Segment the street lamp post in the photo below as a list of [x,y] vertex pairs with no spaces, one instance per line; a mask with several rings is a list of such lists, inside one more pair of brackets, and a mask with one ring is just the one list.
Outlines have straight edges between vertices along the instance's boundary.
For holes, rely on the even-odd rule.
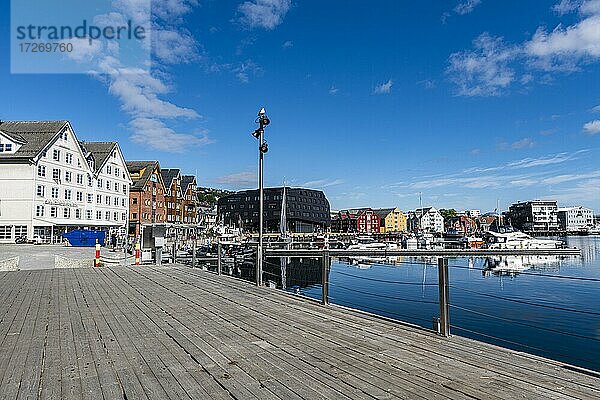
[[270,120],[267,116],[264,108],[261,109],[255,122],[259,124],[259,128],[254,131],[252,135],[259,140],[259,170],[258,174],[259,194],[259,240],[257,253],[256,274],[256,282],[257,286],[262,286],[263,256],[263,236],[264,214],[264,194],[263,179],[264,159],[264,155],[268,150],[268,146],[264,139],[264,128],[270,124]]

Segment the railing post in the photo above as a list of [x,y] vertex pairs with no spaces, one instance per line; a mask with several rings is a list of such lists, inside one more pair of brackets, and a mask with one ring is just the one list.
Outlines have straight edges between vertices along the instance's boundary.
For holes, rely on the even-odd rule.
[[450,336],[450,327],[449,304],[449,292],[448,269],[448,259],[441,257],[438,260],[438,278],[439,296],[440,318],[440,327],[439,331],[440,335],[446,337]]
[[330,259],[328,250],[324,250],[322,258],[322,304],[326,306],[329,302],[329,298],[328,294],[329,288],[329,275]]
[[195,237],[192,244],[192,268],[195,268],[196,262],[196,242]]
[[261,285],[262,287],[262,258],[263,256],[262,247],[260,243],[257,248],[256,269],[256,285],[260,287]]
[[222,273],[222,246],[220,241],[219,239],[217,246],[217,254],[218,252],[217,259],[217,271],[218,275],[221,275]]

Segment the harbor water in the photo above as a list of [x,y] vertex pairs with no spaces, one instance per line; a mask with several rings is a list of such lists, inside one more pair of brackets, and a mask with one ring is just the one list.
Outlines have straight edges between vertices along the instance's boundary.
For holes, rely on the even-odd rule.
[[[582,249],[582,257],[527,256],[519,257],[453,258],[449,260],[450,304],[451,333],[557,360],[600,372],[600,236],[560,238],[570,246]],[[366,311],[432,329],[432,319],[439,316],[437,276],[437,260],[405,257],[388,260],[332,260],[330,274],[329,302]],[[318,299],[321,297],[321,261],[313,259],[283,259],[268,259],[265,271],[278,286],[290,291]]]

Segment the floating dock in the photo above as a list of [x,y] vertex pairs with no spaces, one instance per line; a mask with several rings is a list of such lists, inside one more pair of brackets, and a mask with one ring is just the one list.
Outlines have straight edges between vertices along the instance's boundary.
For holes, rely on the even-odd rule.
[[204,271],[182,267],[114,267],[6,272],[0,274],[0,392],[2,398],[81,399],[384,399],[542,399],[600,399],[600,375],[555,361],[486,344],[457,336],[444,338],[426,330],[336,306],[324,306],[290,294]]

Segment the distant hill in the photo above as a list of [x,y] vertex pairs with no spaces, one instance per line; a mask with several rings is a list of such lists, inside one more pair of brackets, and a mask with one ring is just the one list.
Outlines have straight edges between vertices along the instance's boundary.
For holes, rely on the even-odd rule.
[[198,201],[202,204],[207,206],[211,206],[215,205],[220,198],[227,196],[231,194],[236,193],[228,190],[213,188],[198,187],[197,191],[197,195]]

